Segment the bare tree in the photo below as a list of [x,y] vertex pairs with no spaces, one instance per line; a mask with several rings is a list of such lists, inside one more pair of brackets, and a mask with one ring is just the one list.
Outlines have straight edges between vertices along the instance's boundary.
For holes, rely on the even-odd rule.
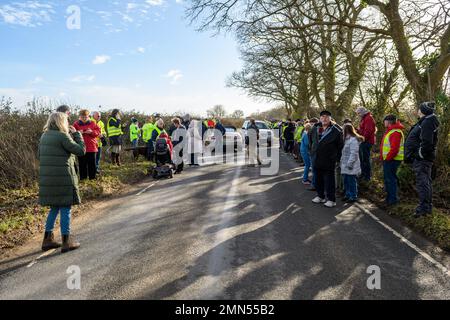
[[211,109],[207,110],[207,116],[210,118],[221,118],[225,117],[227,113],[223,105],[216,105]]

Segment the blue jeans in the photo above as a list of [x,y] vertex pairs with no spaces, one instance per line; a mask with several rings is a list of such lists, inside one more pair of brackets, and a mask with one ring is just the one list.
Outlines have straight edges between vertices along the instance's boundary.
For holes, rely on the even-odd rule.
[[137,139],[133,140],[131,143],[133,148],[137,148],[138,146],[138,144],[139,140]]
[[397,191],[398,187],[398,182],[397,171],[401,163],[401,161],[392,160],[394,161],[384,161],[383,164],[384,178],[385,192],[387,193],[386,198],[386,204],[391,205],[398,203],[398,195]]
[[315,189],[317,185],[317,174],[314,163],[315,161],[315,157],[312,156],[310,152],[309,154],[311,165],[311,167],[313,176],[312,181],[312,185]]
[[367,181],[370,181],[371,177],[371,154],[372,144],[371,144],[367,142],[363,142],[362,144],[361,142],[359,153],[360,153],[360,157],[362,174],[362,178]]
[[301,152],[301,155],[303,159],[305,165],[304,168],[303,180],[304,182],[309,181],[309,174],[311,166],[311,161],[308,152]]
[[344,184],[344,189],[346,193],[345,195],[347,199],[353,200],[357,200],[358,196],[357,176],[355,175],[348,175],[344,174],[343,176]]
[[70,206],[68,207],[51,207],[50,211],[47,218],[45,229],[46,232],[53,232],[54,226],[55,226],[55,222],[59,212],[60,212],[60,218],[61,234],[64,235],[70,235],[70,230],[71,212],[71,208]]
[[100,163],[101,157],[102,147],[98,147],[98,151],[96,155],[96,166],[97,172],[100,168]]

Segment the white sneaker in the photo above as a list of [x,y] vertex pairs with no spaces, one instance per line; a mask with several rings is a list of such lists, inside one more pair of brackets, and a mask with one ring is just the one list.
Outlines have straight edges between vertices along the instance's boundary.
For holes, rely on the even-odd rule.
[[329,208],[337,207],[336,206],[336,202],[328,201],[325,203],[324,204],[325,206]]
[[317,197],[312,200],[312,202],[318,204],[327,202],[326,201],[326,200],[321,198],[317,196]]

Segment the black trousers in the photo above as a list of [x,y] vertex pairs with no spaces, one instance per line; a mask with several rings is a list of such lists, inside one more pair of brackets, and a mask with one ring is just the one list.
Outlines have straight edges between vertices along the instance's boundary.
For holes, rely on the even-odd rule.
[[423,161],[415,160],[413,164],[413,168],[415,172],[416,178],[416,186],[420,201],[418,206],[415,211],[420,214],[427,213],[432,213],[433,204],[432,203],[433,192],[432,181],[432,172],[433,162],[422,160]]
[[286,140],[285,148],[285,152],[290,153],[292,153],[293,152],[294,144],[295,141],[293,140]]
[[316,183],[315,188],[316,186],[317,193],[320,198],[330,200],[328,201],[336,202],[336,189],[335,172],[332,170],[324,170],[316,168]]
[[92,152],[87,152],[84,156],[78,157],[79,164],[80,180],[85,180],[89,177],[90,180],[94,180],[96,177],[96,171],[97,173],[96,164],[96,153]]

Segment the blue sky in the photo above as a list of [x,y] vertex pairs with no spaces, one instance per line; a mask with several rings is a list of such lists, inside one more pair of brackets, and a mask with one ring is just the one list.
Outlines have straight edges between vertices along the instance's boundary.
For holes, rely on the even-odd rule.
[[[229,112],[239,108],[247,114],[259,110],[265,110],[273,106],[264,101],[256,101],[247,97],[245,93],[225,86],[226,79],[232,72],[240,69],[241,65],[236,44],[232,37],[221,35],[214,37],[209,33],[199,33],[184,19],[186,0],[115,0],[110,1],[86,0],[60,0],[10,1],[0,0],[0,38],[2,42],[0,53],[0,96],[11,97],[18,108],[33,97],[77,104],[93,109],[100,105],[105,109],[116,107],[147,112],[175,112],[179,111],[203,114],[215,104],[223,104]],[[67,22],[77,22],[73,18],[74,11],[67,11],[73,4],[80,9],[80,29],[68,29]]]

